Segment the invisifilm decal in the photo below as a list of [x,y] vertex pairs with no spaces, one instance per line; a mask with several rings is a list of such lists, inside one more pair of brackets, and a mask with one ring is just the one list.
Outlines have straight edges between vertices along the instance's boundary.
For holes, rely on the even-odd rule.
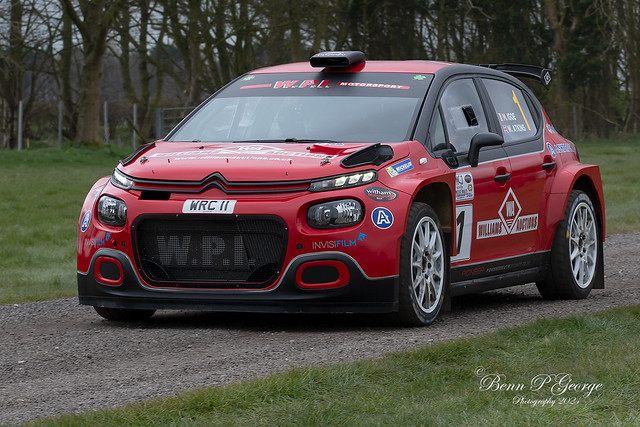
[[520,204],[512,189],[510,188],[498,212],[500,218],[486,221],[478,221],[477,226],[477,238],[481,239],[525,232],[538,229],[538,214],[520,216],[522,209]]
[[393,225],[394,219],[392,212],[388,208],[378,207],[372,211],[371,217],[374,224],[377,228],[383,229],[387,229]]
[[315,250],[338,249],[342,249],[354,247],[357,247],[359,242],[362,243],[364,242],[367,235],[363,233],[359,233],[358,237],[355,239],[342,239],[336,240],[316,241],[312,242],[312,248]]
[[97,248],[106,246],[111,236],[108,232],[106,234],[104,239],[97,238],[85,239],[85,243],[84,241],[85,246],[95,247]]

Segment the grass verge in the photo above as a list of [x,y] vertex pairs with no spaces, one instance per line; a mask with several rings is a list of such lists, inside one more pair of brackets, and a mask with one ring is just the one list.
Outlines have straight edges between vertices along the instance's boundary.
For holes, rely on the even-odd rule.
[[109,175],[119,159],[126,157],[127,150],[112,147],[94,148],[68,147],[63,149],[45,149],[30,151],[4,151],[0,157],[0,249],[0,271],[3,279],[0,283],[0,304],[51,299],[72,296],[77,292],[75,275],[76,267],[76,229],[81,206],[87,192],[99,177]]
[[629,338],[640,336],[640,305],[563,319],[540,320],[525,326],[509,328],[484,336],[430,346],[413,352],[393,354],[378,360],[318,368],[299,369],[244,383],[199,390],[164,399],[78,415],[70,415],[38,421],[35,425],[56,426],[129,425],[143,426],[170,425],[306,425],[456,425],[465,426],[488,425],[639,425],[640,340]]
[[607,233],[621,233],[640,230],[640,175],[637,170],[640,163],[640,141],[634,140],[605,140],[580,142],[576,144],[583,163],[598,164],[600,168],[605,198]]

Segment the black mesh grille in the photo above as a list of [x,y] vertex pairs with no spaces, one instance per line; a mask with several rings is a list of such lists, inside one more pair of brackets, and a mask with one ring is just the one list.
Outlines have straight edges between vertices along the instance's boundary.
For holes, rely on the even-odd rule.
[[285,242],[285,232],[281,222],[273,219],[250,219],[244,218],[222,219],[147,219],[139,222],[136,233],[137,257],[136,261],[147,279],[154,285],[185,287],[206,287],[213,288],[240,287],[259,288],[267,286],[274,281],[282,266]]

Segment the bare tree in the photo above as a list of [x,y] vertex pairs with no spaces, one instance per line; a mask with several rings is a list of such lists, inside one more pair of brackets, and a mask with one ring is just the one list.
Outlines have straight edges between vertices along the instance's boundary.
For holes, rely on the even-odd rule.
[[23,98],[24,50],[24,37],[22,28],[23,20],[23,6],[21,0],[11,0],[9,6],[9,30],[8,45],[5,53],[0,51],[0,90],[2,91],[0,97],[3,101],[3,121],[2,126],[4,130],[3,148],[12,148],[17,145],[18,111],[18,105]]
[[124,0],[78,0],[78,6],[74,5],[71,0],[61,0],[66,12],[82,36],[83,60],[82,71],[80,79],[80,91],[78,105],[77,132],[74,139],[78,141],[91,142],[99,141],[101,92],[102,70],[102,59],[107,49],[107,37],[115,21],[115,17],[121,10],[124,4]]
[[3,107],[1,126],[7,136],[5,146],[15,146],[17,102],[24,98],[27,114],[34,99],[42,103],[52,102],[45,78],[33,78],[46,69],[55,80],[58,94],[65,105],[65,133],[79,142],[100,140],[100,107],[102,102],[103,58],[108,50],[119,60],[121,80],[111,79],[109,83],[122,85],[124,104],[138,104],[138,133],[144,138],[149,137],[156,105],[194,105],[238,75],[256,67],[306,59],[319,50],[362,49],[370,59],[433,59],[460,62],[523,62],[552,67],[556,73],[551,92],[541,94],[557,127],[565,133],[573,128],[571,103],[579,106],[581,131],[604,136],[612,129],[640,130],[639,0],[523,0],[517,3],[507,0],[331,0],[10,0],[0,3],[0,96]]

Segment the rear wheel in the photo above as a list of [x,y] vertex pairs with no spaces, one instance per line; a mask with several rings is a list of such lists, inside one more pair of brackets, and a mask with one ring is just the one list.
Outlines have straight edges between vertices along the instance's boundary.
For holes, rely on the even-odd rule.
[[579,190],[573,190],[570,195],[562,222],[559,224],[555,234],[551,252],[550,270],[545,280],[537,283],[538,289],[543,297],[550,299],[581,299],[587,297],[594,285],[599,266],[603,263],[600,242],[600,233],[593,203],[587,194]]
[[399,310],[398,316],[401,323],[410,326],[421,326],[433,323],[441,311],[448,287],[449,267],[449,258],[439,220],[436,213],[430,206],[423,203],[413,203],[409,212],[406,232],[401,242],[400,269]]
[[146,310],[130,309],[116,308],[100,307],[94,306],[95,311],[101,316],[107,320],[124,321],[139,321],[149,319],[155,312],[155,310]]

